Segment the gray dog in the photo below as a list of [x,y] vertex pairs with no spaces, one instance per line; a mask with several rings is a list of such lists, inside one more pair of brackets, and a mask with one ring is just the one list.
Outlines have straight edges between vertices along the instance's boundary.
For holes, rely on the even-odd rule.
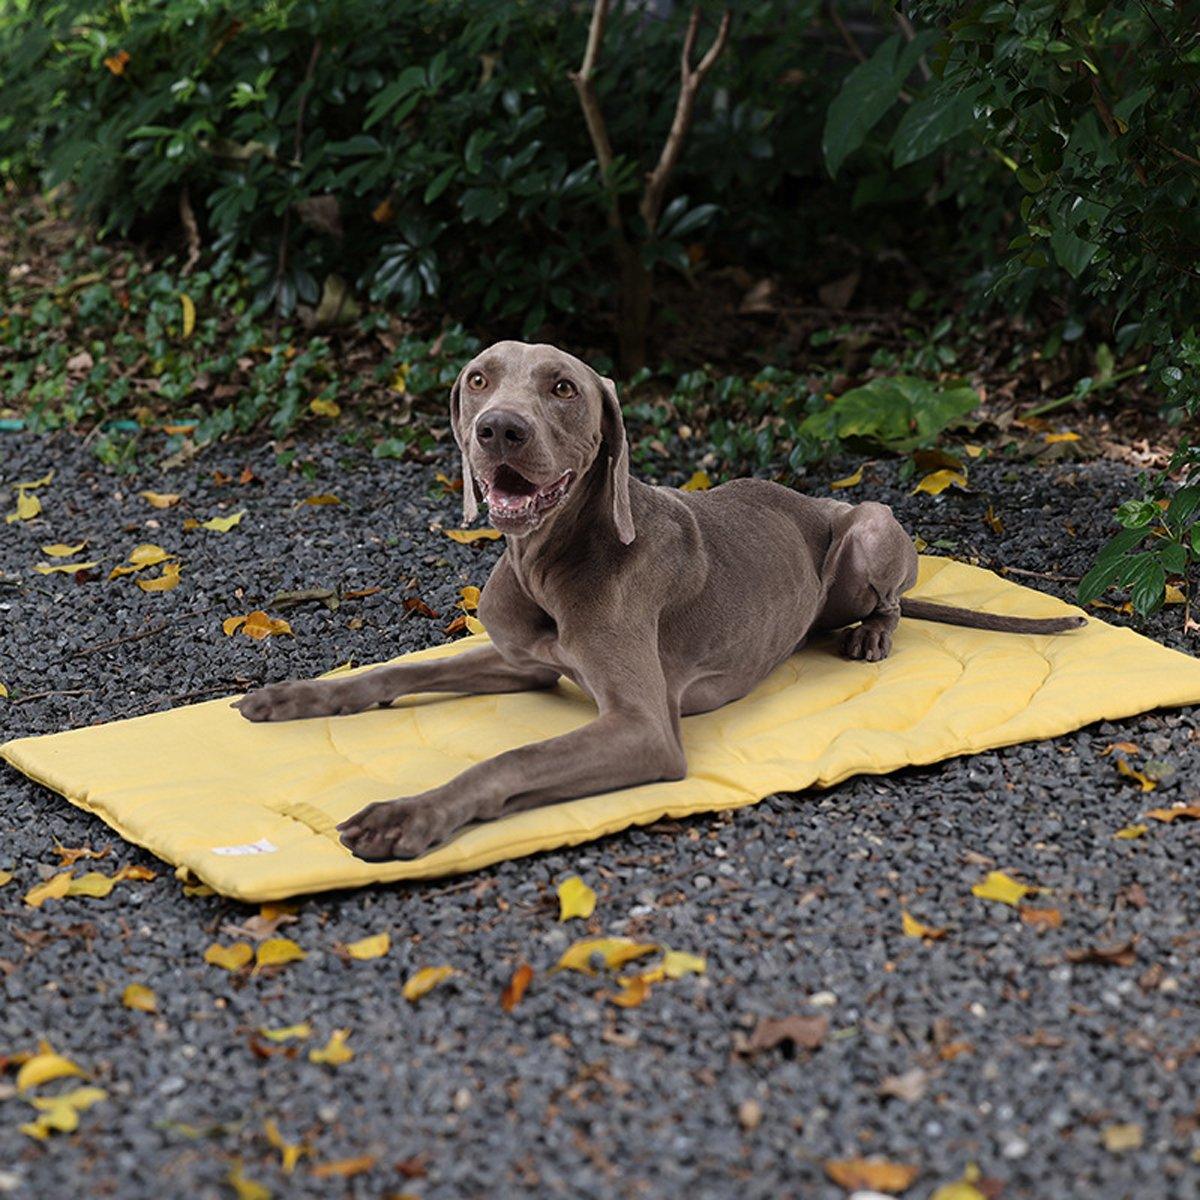
[[997,616],[901,597],[916,581],[917,551],[886,505],[805,497],[773,482],[744,478],[695,494],[646,485],[630,476],[628,448],[615,386],[578,359],[554,347],[507,341],[491,346],[464,367],[450,393],[451,424],[462,454],[464,517],[470,523],[482,500],[508,545],[483,590],[478,611],[493,644],[445,659],[380,667],[350,678],[277,683],[248,694],[235,705],[252,722],[349,714],[421,692],[487,693],[550,688],[564,675],[592,697],[599,711],[592,722],[571,733],[508,751],[423,794],[370,805],[339,825],[342,842],[358,857],[370,860],[417,857],[465,825],[548,803],[687,774],[679,718],[717,708],[743,696],[817,631],[842,629],[842,653],[872,662],[886,657],[900,616],[1008,632],[1051,634],[1079,627],[1085,618],[1026,619]]

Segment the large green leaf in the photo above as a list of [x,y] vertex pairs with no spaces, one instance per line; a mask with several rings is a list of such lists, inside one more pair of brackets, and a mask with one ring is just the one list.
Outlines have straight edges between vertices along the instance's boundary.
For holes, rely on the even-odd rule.
[[975,119],[974,113],[977,90],[973,88],[948,95],[941,89],[932,91],[914,102],[904,113],[891,141],[894,165],[900,168],[931,153],[948,141],[970,128]]
[[861,145],[869,132],[895,103],[906,79],[920,56],[939,35],[933,31],[926,31],[904,45],[898,35],[889,38],[878,47],[872,56],[848,74],[828,110],[822,141],[823,153],[830,175],[835,177],[846,157]]
[[962,384],[946,387],[912,376],[900,375],[892,377],[880,377],[845,393],[827,408],[808,417],[801,427],[801,434],[823,441],[861,439],[873,442],[895,451],[904,452],[931,442],[949,425],[971,412],[978,405],[978,394],[970,387]]

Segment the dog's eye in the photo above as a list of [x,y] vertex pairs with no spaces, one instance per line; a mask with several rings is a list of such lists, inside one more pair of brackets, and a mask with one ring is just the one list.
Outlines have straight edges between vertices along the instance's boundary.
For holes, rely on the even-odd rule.
[[470,389],[474,391],[482,391],[487,385],[487,378],[481,371],[472,371],[467,378],[467,384]]
[[565,379],[561,379],[554,384],[552,391],[555,396],[562,399],[571,399],[578,395],[578,391],[576,387],[570,380]]

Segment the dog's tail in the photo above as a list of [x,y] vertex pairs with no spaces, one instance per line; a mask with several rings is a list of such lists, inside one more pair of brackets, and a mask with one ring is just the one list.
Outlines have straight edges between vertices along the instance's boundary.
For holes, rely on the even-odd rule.
[[1016,617],[989,613],[907,597],[900,600],[900,613],[904,617],[992,631],[1032,634],[1056,634],[1079,628],[1087,624],[1087,617],[1075,615],[1051,618]]

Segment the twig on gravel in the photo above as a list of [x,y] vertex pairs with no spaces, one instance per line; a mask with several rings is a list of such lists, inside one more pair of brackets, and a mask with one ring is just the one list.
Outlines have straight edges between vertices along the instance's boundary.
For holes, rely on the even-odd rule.
[[29,694],[14,699],[10,702],[15,706],[36,700],[54,696],[77,696],[91,693],[94,689],[88,688],[81,688],[77,689],[58,689]]
[[126,635],[104,642],[85,647],[76,652],[76,657],[81,657],[126,643],[153,636],[166,630],[169,626],[168,622],[164,621],[156,626],[131,634]]
[[1066,575],[1020,568],[1006,565],[1001,565],[998,569],[1003,573],[1063,582],[1078,582],[1083,576]]

